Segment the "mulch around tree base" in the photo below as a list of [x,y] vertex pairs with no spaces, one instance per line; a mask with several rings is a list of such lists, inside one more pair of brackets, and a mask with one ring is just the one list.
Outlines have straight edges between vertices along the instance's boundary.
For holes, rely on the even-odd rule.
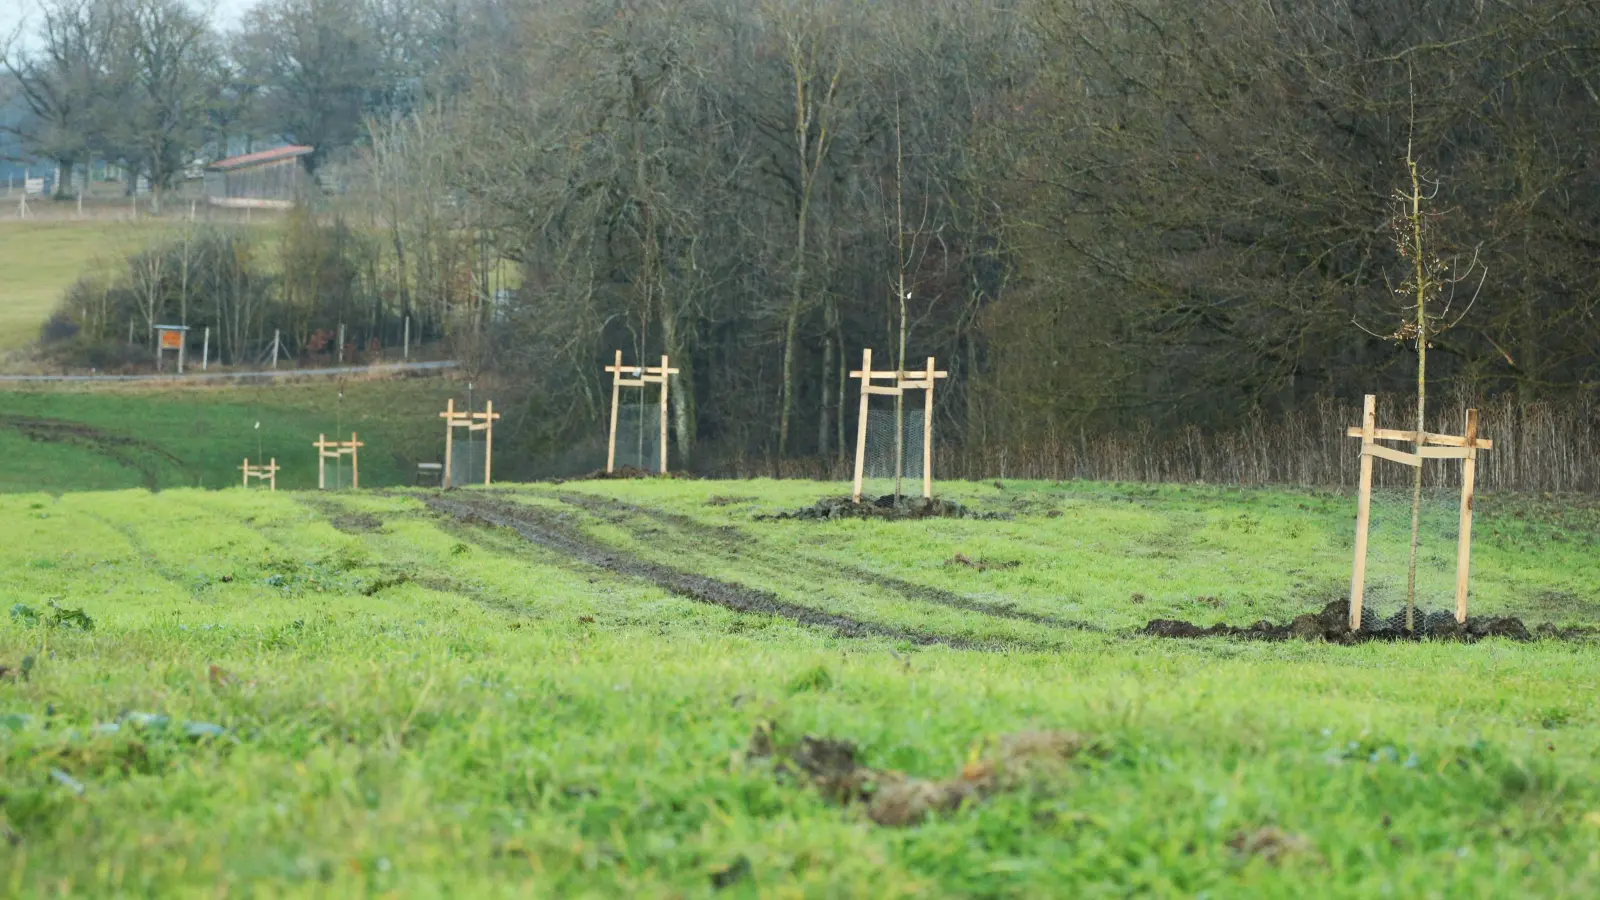
[[1405,628],[1404,613],[1380,621],[1364,609],[1362,629],[1353,631],[1349,626],[1349,601],[1343,600],[1327,604],[1321,612],[1303,614],[1282,625],[1265,619],[1244,627],[1220,623],[1207,627],[1180,620],[1158,619],[1151,621],[1139,632],[1144,635],[1172,638],[1230,637],[1271,641],[1297,639],[1349,645],[1371,641],[1396,641],[1428,639],[1473,642],[1488,637],[1501,637],[1517,641],[1531,641],[1538,637],[1566,638],[1570,636],[1550,626],[1543,626],[1531,633],[1522,620],[1514,617],[1469,617],[1465,623],[1458,623],[1451,612],[1416,610],[1413,620],[1414,628],[1409,631]]

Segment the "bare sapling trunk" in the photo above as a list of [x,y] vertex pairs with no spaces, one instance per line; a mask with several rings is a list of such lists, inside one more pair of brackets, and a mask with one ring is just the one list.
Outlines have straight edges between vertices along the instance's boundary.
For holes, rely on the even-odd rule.
[[[897,102],[895,131],[896,141],[896,233],[897,267],[896,295],[898,307],[898,341],[896,361],[897,379],[905,378],[907,333],[907,305],[905,237],[903,202],[903,149],[899,107]],[[897,504],[901,497],[904,462],[904,393],[896,393],[895,398],[895,479],[894,494]]]
[[[1429,336],[1428,332],[1427,295],[1429,280],[1423,249],[1421,201],[1421,185],[1418,169],[1408,141],[1407,164],[1411,187],[1407,200],[1409,204],[1408,219],[1415,282],[1417,367],[1416,382],[1417,394],[1415,452],[1420,456],[1425,445],[1426,363]],[[1415,467],[1413,483],[1411,532],[1408,563],[1406,629],[1408,633],[1414,632],[1417,562],[1420,533],[1420,515],[1422,499],[1423,470],[1420,464]]]

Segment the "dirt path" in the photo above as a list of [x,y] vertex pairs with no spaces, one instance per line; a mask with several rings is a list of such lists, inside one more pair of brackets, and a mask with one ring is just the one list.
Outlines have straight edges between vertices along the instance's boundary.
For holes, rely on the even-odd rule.
[[613,513],[616,524],[627,525],[630,517],[642,516],[689,534],[702,546],[713,544],[721,548],[721,554],[725,559],[742,561],[753,559],[791,571],[795,561],[802,561],[822,570],[829,570],[847,578],[875,585],[914,602],[925,603],[988,616],[1077,631],[1102,631],[1092,624],[1019,609],[1008,603],[996,603],[969,598],[944,589],[919,584],[850,564],[801,553],[763,551],[741,530],[732,526],[709,525],[686,515],[586,494],[563,492],[555,495],[561,502],[599,514]]
[[467,524],[481,524],[512,529],[525,540],[578,561],[617,574],[642,579],[681,596],[742,613],[777,616],[797,623],[830,628],[843,637],[881,637],[922,646],[943,645],[958,649],[997,650],[1046,648],[975,641],[870,622],[785,601],[772,593],[659,564],[595,542],[555,516],[531,506],[480,495],[426,496],[419,498],[432,509]]

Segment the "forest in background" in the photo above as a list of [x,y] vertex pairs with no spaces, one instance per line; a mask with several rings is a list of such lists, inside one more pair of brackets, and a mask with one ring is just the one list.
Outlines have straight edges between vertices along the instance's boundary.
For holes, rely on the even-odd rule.
[[[308,323],[359,313],[387,328],[407,314],[518,389],[518,443],[545,456],[597,441],[611,393],[603,367],[619,346],[630,361],[668,354],[683,371],[671,394],[675,466],[707,470],[837,464],[852,448],[856,386],[847,374],[870,346],[878,367],[935,356],[950,373],[935,408],[941,444],[976,469],[1004,456],[1066,456],[1109,434],[1135,450],[1308,417],[1322,404],[1411,391],[1415,364],[1395,292],[1406,271],[1391,225],[1411,145],[1430,189],[1429,254],[1463,272],[1460,323],[1434,340],[1428,366],[1439,394],[1552,410],[1578,434],[1593,433],[1600,336],[1600,7],[1578,0],[1205,0],[1023,0],[865,4],[843,0],[548,0],[261,0],[236,34],[207,34],[192,98],[163,108],[193,113],[178,142],[194,149],[238,129],[316,145],[313,168],[339,187],[300,230],[341,235],[337,262],[314,252],[262,284],[254,310],[297,307]],[[33,136],[33,150],[72,165],[97,153],[161,181],[160,140],[134,137],[162,116],[91,127],[83,105]],[[110,38],[96,46],[123,68],[58,65],[56,80],[94,98],[101,72],[145,71],[160,54],[118,55]],[[117,10],[184,5],[172,0],[52,0],[49,7],[137,23]],[[48,83],[51,58],[38,40],[5,56],[16,84]],[[521,270],[517,291],[494,297],[502,259]],[[177,289],[163,282],[134,303],[176,304]],[[222,300],[204,294],[193,308],[220,317]],[[165,97],[151,75],[141,96]]]

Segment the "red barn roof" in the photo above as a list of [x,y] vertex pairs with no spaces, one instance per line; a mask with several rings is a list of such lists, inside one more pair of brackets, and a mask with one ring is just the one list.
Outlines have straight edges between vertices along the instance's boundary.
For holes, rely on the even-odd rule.
[[314,147],[303,145],[291,145],[218,160],[210,164],[207,168],[215,170],[228,170],[305,156],[314,152]]

